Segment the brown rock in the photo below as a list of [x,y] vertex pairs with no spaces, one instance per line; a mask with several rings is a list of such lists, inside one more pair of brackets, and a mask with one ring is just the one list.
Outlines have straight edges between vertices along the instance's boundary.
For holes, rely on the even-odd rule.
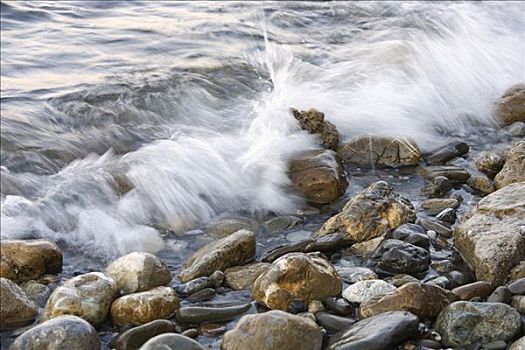
[[289,350],[293,349],[310,350],[320,350],[322,345],[322,337],[321,328],[313,321],[307,318],[293,315],[280,311],[270,311],[261,314],[249,315],[243,316],[237,324],[235,328],[225,334],[221,346],[221,350]]
[[175,290],[169,287],[157,287],[148,291],[126,295],[115,300],[111,306],[111,317],[114,324],[121,325],[127,324],[140,325],[159,319],[167,319],[174,315],[180,306]]
[[271,266],[269,263],[255,263],[247,265],[229,268],[224,271],[225,277],[225,284],[226,286],[236,290],[252,289],[254,281]]
[[340,233],[348,239],[357,242],[363,242],[385,234],[390,230],[394,229],[402,224],[415,221],[415,213],[414,208],[409,200],[395,192],[390,185],[383,181],[379,181],[369,186],[347,202],[341,212],[330,218],[314,236],[319,237],[336,232]]
[[1,261],[0,268],[0,277],[4,277],[19,282],[35,279],[46,273],[51,274],[55,274],[62,271],[62,260],[63,258],[61,250],[53,243],[47,240],[41,239],[36,239],[32,240],[6,240],[1,242],[0,257]]
[[498,152],[484,151],[477,155],[474,160],[476,168],[486,175],[490,178],[493,179],[500,170],[501,170],[505,163],[505,159],[506,159],[505,155]]
[[467,181],[467,185],[474,189],[482,194],[488,194],[493,192],[497,189],[496,188],[493,182],[487,177],[483,175],[474,175],[476,176],[471,176]]
[[489,296],[495,288],[489,283],[484,281],[478,281],[476,282],[470,283],[453,289],[452,292],[461,300],[467,301],[475,297],[485,298]]
[[389,167],[410,166],[417,165],[421,157],[420,150],[414,141],[407,139],[373,135],[364,135],[354,137],[348,142],[339,147],[338,154],[345,163],[351,163],[366,166],[385,166]]
[[0,277],[0,330],[10,329],[23,326],[32,322],[37,314],[38,308],[33,302],[28,299],[26,295],[20,287],[10,280],[2,277]]
[[306,111],[299,111],[295,109],[291,109],[292,114],[299,122],[301,129],[308,131],[311,134],[317,134],[319,137],[321,145],[327,149],[336,150],[339,144],[339,134],[335,126],[331,123],[324,120],[324,113],[313,109]]
[[240,230],[230,235],[208,244],[202,247],[193,254],[182,266],[178,276],[181,282],[187,282],[198,277],[211,275],[218,270],[222,271],[229,267],[241,265],[255,256],[256,250],[256,242],[254,233],[246,230]]
[[290,164],[289,176],[292,184],[292,188],[303,194],[309,202],[317,204],[325,204],[333,202],[339,198],[345,191],[348,185],[344,172],[344,169],[336,157],[335,152],[328,150],[318,150],[307,152],[292,160]]
[[369,298],[362,303],[360,309],[360,318],[366,318],[390,311],[408,311],[422,319],[433,319],[449,304],[456,300],[455,295],[451,292],[437,286],[415,282],[408,282],[387,295]]
[[496,175],[495,180],[495,184],[496,188],[500,189],[512,183],[523,182],[525,181],[525,141],[522,141],[512,146],[507,155],[507,159],[501,171]]
[[519,84],[512,87],[505,92],[499,100],[496,105],[496,116],[499,122],[503,125],[509,125],[517,121],[525,122],[525,84]]
[[314,253],[305,254],[303,253],[290,253],[281,257],[272,263],[269,269],[258,277],[254,284],[252,292],[252,298],[272,309],[288,310],[290,302],[295,301],[301,301],[305,307],[313,300],[321,300],[331,296],[336,296],[341,293],[342,283],[334,267],[325,259]]
[[510,275],[510,279],[511,281],[519,279],[525,277],[525,261],[521,261],[511,270]]
[[425,200],[421,203],[421,207],[431,215],[435,215],[440,213],[445,209],[450,208],[455,209],[459,207],[460,203],[456,198],[433,198]]

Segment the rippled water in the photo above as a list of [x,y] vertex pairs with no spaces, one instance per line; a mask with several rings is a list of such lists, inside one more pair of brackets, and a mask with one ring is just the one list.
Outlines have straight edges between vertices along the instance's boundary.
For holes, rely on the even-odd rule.
[[[136,250],[159,251],[165,246],[164,233],[179,233],[198,228],[221,214],[254,215],[292,212],[301,207],[302,200],[287,190],[287,161],[298,152],[317,147],[314,137],[302,131],[287,109],[314,107],[325,112],[346,139],[363,132],[412,137],[424,148],[449,137],[471,137],[494,126],[492,111],[494,101],[510,85],[522,81],[525,74],[525,4],[518,2],[469,3],[367,2],[279,3],[233,2],[2,2],[1,173],[1,237],[50,237],[91,258],[106,260]],[[125,193],[115,190],[124,184],[134,189]]]

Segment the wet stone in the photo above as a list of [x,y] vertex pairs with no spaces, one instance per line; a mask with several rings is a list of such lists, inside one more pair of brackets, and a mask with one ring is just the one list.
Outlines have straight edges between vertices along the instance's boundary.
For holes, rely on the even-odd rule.
[[176,287],[177,292],[182,296],[186,297],[206,288],[215,287],[214,281],[209,277],[199,277]]
[[372,270],[367,268],[361,267],[342,267],[340,268],[336,268],[338,273],[342,280],[348,283],[352,284],[360,281],[377,279],[378,277],[376,273]]
[[516,122],[525,122],[525,85],[521,84],[517,84],[508,89],[501,97],[496,104],[495,110],[498,121],[503,125],[509,125]]
[[302,223],[304,221],[300,218],[295,216],[281,216],[269,220],[264,223],[264,226],[268,232],[279,232],[287,230],[292,228]]
[[422,193],[429,198],[437,198],[442,197],[448,193],[452,188],[452,184],[449,179],[443,176],[438,176],[431,179],[421,190]]
[[438,147],[430,151],[425,153],[423,156],[427,164],[443,164],[448,161],[465,154],[469,152],[469,146],[464,142],[458,140],[454,140],[448,142],[444,145]]
[[47,286],[43,284],[38,283],[32,280],[22,283],[20,286],[30,300],[36,303],[40,307],[44,306],[48,298],[51,293],[51,289]]
[[416,278],[410,275],[404,274],[398,274],[393,276],[392,276],[385,279],[385,281],[386,281],[392,284],[397,287],[399,287],[407,283],[414,282],[418,282],[420,281]]
[[507,286],[510,292],[514,295],[525,295],[525,278],[521,278],[514,281]]
[[446,208],[437,215],[436,218],[441,221],[451,224],[454,224],[457,218],[456,211],[452,208]]
[[147,341],[139,350],[205,350],[205,348],[196,341],[190,338],[180,334],[170,333],[165,334],[161,334],[154,337]]
[[520,338],[513,343],[512,344],[509,348],[508,350],[521,350],[525,349],[525,336],[524,336]]
[[221,322],[230,320],[248,311],[251,307],[251,303],[244,304],[225,307],[203,307],[195,306],[183,307],[176,311],[176,319],[178,323],[189,324],[197,324],[213,322]]
[[175,325],[173,322],[166,320],[156,320],[140,326],[135,327],[122,333],[112,340],[111,346],[117,350],[137,350],[147,341],[157,335],[175,331]]
[[322,327],[329,332],[334,333],[346,328],[347,328],[356,322],[356,320],[351,318],[338,316],[337,315],[333,315],[327,312],[322,311],[316,313],[315,316],[317,323]]
[[483,175],[476,175],[469,178],[466,183],[469,186],[479,193],[483,195],[485,195],[493,192],[497,189],[496,188],[493,182],[487,177]]
[[462,167],[453,165],[432,165],[430,166],[422,167],[420,171],[421,175],[428,179],[434,179],[438,177],[446,177],[450,182],[455,183],[465,183],[470,176],[470,173]]
[[472,283],[461,286],[453,289],[452,292],[457,295],[460,300],[470,300],[473,298],[477,297],[481,298],[485,298],[491,294],[494,289],[490,283],[482,281],[478,281]]
[[35,303],[28,299],[28,298],[22,289],[12,281],[5,278],[0,277],[0,330],[17,328],[23,326],[32,322],[37,314],[38,309]]
[[430,239],[426,233],[424,228],[418,225],[414,224],[407,223],[400,226],[393,231],[389,232],[385,237],[387,239],[396,239],[404,241],[428,250],[430,246]]
[[291,111],[294,118],[299,122],[300,128],[307,131],[311,134],[317,135],[322,146],[335,151],[339,144],[340,137],[335,125],[325,120],[325,114],[315,109],[310,109],[306,111],[302,111],[292,108]]
[[351,315],[354,311],[354,307],[348,303],[345,299],[341,298],[330,297],[323,300],[323,305],[329,310],[334,313],[338,315],[345,316]]
[[230,288],[237,290],[252,289],[254,281],[271,266],[269,263],[255,263],[247,265],[229,268],[225,270],[225,285]]
[[525,182],[525,141],[521,141],[516,144],[512,146],[508,152],[506,157],[506,161],[501,171],[496,175],[495,180],[495,185],[498,190],[512,183]]
[[491,302],[492,303],[497,302],[499,303],[510,304],[512,300],[512,294],[508,288],[504,286],[499,286],[501,287],[496,288],[492,294],[491,294],[487,300],[487,302]]
[[476,168],[486,175],[490,178],[493,179],[496,175],[502,168],[505,162],[505,156],[499,152],[485,151],[479,154],[475,157],[474,161]]
[[215,221],[209,224],[205,227],[205,231],[213,234],[221,238],[229,235],[241,230],[246,230],[256,232],[259,227],[255,221],[248,218],[223,218]]
[[455,198],[448,198],[444,199],[438,198],[434,198],[432,199],[428,199],[422,202],[421,206],[425,211],[431,215],[435,215],[439,213],[448,208],[456,209],[460,206],[460,201]]
[[404,273],[416,276],[426,273],[430,263],[430,255],[428,251],[424,249],[403,241],[389,239],[383,241],[374,252],[371,257],[366,263],[366,267],[370,268],[380,275],[394,275]]
[[344,290],[342,294],[345,299],[350,302],[355,303],[361,303],[369,298],[374,296],[387,294],[394,291],[396,288],[391,284],[382,280],[377,279],[375,280],[368,280],[357,282],[351,285]]
[[186,298],[186,301],[191,302],[196,302],[208,300],[212,298],[215,294],[215,289],[211,288],[206,288],[192,294]]
[[449,238],[453,236],[453,230],[449,227],[447,226],[448,224],[444,222],[439,222],[431,220],[419,218],[417,222],[422,225],[425,229],[434,231],[440,235],[441,236]]

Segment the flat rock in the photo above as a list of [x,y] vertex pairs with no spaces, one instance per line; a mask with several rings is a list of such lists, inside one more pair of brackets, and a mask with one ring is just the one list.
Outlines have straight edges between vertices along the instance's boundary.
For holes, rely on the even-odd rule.
[[507,277],[512,268],[525,258],[525,182],[509,185],[483,198],[473,210],[463,218],[454,233],[455,245],[465,260],[476,273],[477,279],[495,284],[501,284]]
[[449,291],[437,286],[415,282],[411,282],[404,285],[388,294],[368,299],[361,304],[359,313],[361,318],[366,318],[390,311],[408,311],[422,319],[433,319],[449,304],[457,300],[455,295]]
[[174,315],[180,306],[178,298],[174,289],[169,287],[157,287],[148,291],[130,294],[123,296],[115,300],[111,306],[111,317],[114,324],[121,325],[129,324],[136,325],[141,325],[159,319],[167,319]]
[[442,164],[459,156],[466,154],[469,150],[469,146],[465,142],[457,140],[452,140],[454,141],[449,141],[445,144],[437,147],[429,152],[425,152],[423,156],[427,164]]
[[301,129],[308,131],[311,134],[317,135],[322,146],[335,151],[339,144],[340,136],[335,126],[331,123],[325,120],[325,114],[315,109],[311,109],[307,111],[299,111],[295,109],[291,109],[292,114],[299,122]]
[[507,154],[507,158],[505,163],[503,167],[500,172],[496,175],[494,183],[497,189],[500,189],[510,184],[520,182],[525,182],[525,141],[521,141],[512,147]]
[[225,285],[230,288],[237,290],[242,290],[247,289],[251,290],[256,279],[270,267],[270,263],[255,263],[247,265],[229,268],[224,271],[225,277]]
[[122,333],[112,340],[111,347],[117,350],[137,350],[146,342],[157,335],[175,331],[175,323],[167,320],[160,319],[158,320],[152,321],[143,325],[132,328]]
[[342,158],[345,163],[357,164],[370,167],[379,166],[393,167],[406,166],[413,166],[419,163],[421,156],[420,151],[416,143],[411,140],[403,138],[397,138],[385,136],[369,135],[355,136],[348,142],[340,146],[338,150],[338,155]]
[[10,280],[2,277],[0,277],[0,329],[2,330],[20,327],[28,324],[32,322],[37,314],[38,309],[35,303],[29,300],[24,292],[20,287]]
[[101,345],[98,333],[92,325],[79,317],[71,315],[63,315],[47,321],[36,326],[26,331],[16,339],[9,349],[12,350],[91,350],[100,349]]
[[205,348],[196,341],[186,336],[180,334],[170,333],[155,336],[146,342],[139,350],[205,350]]
[[418,317],[408,312],[402,311],[393,311],[380,314],[360,321],[347,328],[340,331],[331,338],[326,349],[329,350],[379,350],[392,349],[397,345],[408,339],[418,335],[418,329],[419,321]]
[[342,287],[342,283],[334,267],[325,259],[314,253],[305,254],[303,253],[289,253],[274,261],[267,271],[260,275],[254,283],[252,294],[253,299],[265,305],[271,309],[276,309],[287,311],[293,302],[301,301],[305,307],[313,300],[320,300],[332,296],[336,296],[340,294]]
[[487,297],[493,292],[494,288],[489,282],[482,281],[475,282],[460,286],[453,289],[452,292],[461,300],[465,300],[467,301],[473,298],[478,297],[483,299]]
[[291,181],[291,187],[296,191],[302,194],[308,202],[316,204],[324,204],[331,203],[337,200],[340,196],[344,194],[348,185],[343,167],[337,158],[335,152],[328,150],[317,150],[306,152],[293,159],[290,163],[289,172],[289,177]]
[[256,246],[255,233],[245,230],[240,230],[230,235],[208,244],[202,247],[193,254],[182,266],[178,275],[179,279],[183,282],[187,282],[198,277],[205,276],[209,276],[217,270],[222,271],[229,267],[241,265],[255,256]]
[[259,314],[249,315],[243,316],[234,328],[225,334],[221,346],[221,350],[287,350],[291,349],[312,350],[320,350],[322,345],[322,337],[321,328],[313,321],[305,317],[296,316],[282,311],[275,310]]
[[159,258],[152,254],[143,252],[135,252],[119,258],[111,263],[107,268],[106,273],[115,280],[120,290],[127,294],[145,291],[160,286],[166,285],[171,281],[172,277],[167,265],[162,262]]
[[495,110],[497,119],[501,125],[509,125],[516,122],[525,122],[525,84],[517,84],[508,89],[501,97],[496,104]]
[[118,288],[116,283],[112,278],[102,273],[96,272],[92,272],[71,278],[53,291],[46,304],[40,320],[44,321],[62,315],[77,315],[95,326],[104,322],[107,318],[110,306],[113,301],[118,295]]
[[465,183],[471,175],[467,170],[459,166],[453,165],[431,165],[420,168],[420,172],[422,176],[430,180],[439,176],[446,177],[450,181],[454,183]]
[[347,202],[342,211],[329,219],[313,236],[318,237],[337,232],[349,240],[357,242],[363,242],[385,234],[390,230],[394,229],[403,224],[415,221],[415,213],[414,208],[408,199],[395,192],[390,185],[383,181],[379,181],[369,186]]
[[452,347],[462,347],[476,343],[487,343],[502,340],[506,342],[513,340],[520,334],[522,326],[519,313],[508,305],[499,303],[482,303],[462,301],[458,301],[451,304],[442,311],[436,320],[435,327],[442,337],[442,342],[445,346]]
[[456,198],[431,198],[433,199],[428,199],[422,202],[421,206],[425,211],[431,215],[436,215],[443,211],[444,209],[451,208],[455,209],[459,207],[460,203]]
[[387,239],[380,244],[366,263],[366,267],[371,268],[379,275],[384,275],[409,274],[417,277],[422,274],[425,274],[428,269],[430,262],[430,253],[425,249],[403,241],[392,239]]
[[62,264],[63,258],[62,251],[53,242],[42,239],[35,239],[31,240],[2,240],[0,244],[0,277],[4,277],[19,282],[27,281],[36,279],[44,274],[56,274],[62,272]]
[[361,303],[370,298],[374,296],[381,296],[389,293],[394,291],[396,287],[389,283],[378,279],[370,280],[360,281],[353,284],[348,287],[343,291],[342,295],[347,301],[355,303]]

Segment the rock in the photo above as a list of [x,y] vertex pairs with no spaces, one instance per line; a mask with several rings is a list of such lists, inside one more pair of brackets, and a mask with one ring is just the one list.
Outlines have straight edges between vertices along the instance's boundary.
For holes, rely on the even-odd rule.
[[249,315],[243,316],[234,329],[227,332],[224,336],[221,348],[223,350],[286,350],[290,349],[313,350],[320,350],[322,345],[322,335],[320,327],[313,321],[307,318],[293,315],[280,311],[275,310],[259,314]]
[[354,137],[348,142],[340,146],[338,150],[338,155],[342,158],[344,163],[349,163],[372,167],[377,166],[395,167],[404,166],[413,166],[419,163],[421,156],[419,148],[414,141],[407,139],[373,135],[363,135]]
[[467,181],[466,183],[472,188],[482,194],[488,194],[493,192],[497,189],[496,188],[493,182],[487,177],[483,175],[474,175],[476,176],[471,176]]
[[457,218],[456,212],[455,209],[450,208],[446,208],[437,215],[436,218],[441,221],[443,221],[449,224],[454,224]]
[[507,286],[510,292],[514,295],[525,295],[525,278],[521,278],[514,281]]
[[176,314],[176,319],[178,323],[187,324],[197,324],[219,322],[224,322],[232,319],[248,311],[252,305],[251,303],[244,304],[225,307],[201,307],[197,306],[183,307],[178,310]]
[[347,301],[355,303],[361,303],[371,297],[376,296],[381,296],[389,293],[395,290],[397,288],[389,283],[378,279],[373,280],[368,280],[357,282],[353,284],[348,287],[343,291],[342,295]]
[[66,315],[54,318],[38,325],[26,331],[16,339],[9,349],[12,350],[89,350],[100,349],[101,345],[98,333],[93,326],[81,318],[73,315]]
[[222,286],[223,283],[225,279],[225,275],[222,271],[218,270],[216,270],[210,277],[211,280],[214,288],[218,288],[218,287]]
[[511,135],[516,136],[525,136],[525,122],[517,122],[510,125],[505,128],[507,132]]
[[521,350],[525,349],[525,336],[520,338],[513,343],[512,344],[508,349],[509,350]]
[[186,297],[193,294],[197,292],[208,288],[215,287],[214,281],[209,277],[199,277],[184,284],[180,285],[176,287],[177,291],[181,296]]
[[449,304],[457,300],[456,296],[449,291],[437,286],[415,282],[411,282],[405,284],[391,293],[381,296],[377,296],[366,300],[361,304],[359,314],[361,318],[366,318],[390,311],[408,311],[422,319],[433,319]]
[[38,310],[37,306],[33,302],[29,300],[24,292],[20,287],[10,280],[2,277],[0,277],[0,329],[2,330],[16,328],[23,326],[32,322],[37,314]]
[[43,321],[62,315],[77,315],[95,326],[105,322],[112,302],[118,295],[118,287],[114,280],[102,273],[96,272],[92,272],[71,278],[53,291],[46,304],[40,320]]
[[361,267],[342,267],[336,269],[341,279],[345,282],[352,284],[361,281],[378,279],[377,274],[372,270],[367,268]]
[[442,342],[445,346],[452,347],[462,347],[476,343],[487,343],[500,340],[508,342],[516,338],[520,333],[522,325],[520,317],[518,313],[508,305],[499,303],[479,303],[463,301],[459,301],[451,304],[442,311],[436,320],[435,327],[442,337]]
[[512,146],[507,155],[507,159],[501,171],[496,175],[495,180],[495,185],[498,190],[512,183],[525,182],[525,141],[522,141]]
[[308,202],[316,204],[323,204],[332,203],[345,193],[348,184],[345,175],[344,169],[338,160],[334,152],[329,150],[315,150],[317,151],[306,152],[294,159],[290,163],[289,176],[292,188],[300,193],[302,193]]
[[257,222],[248,218],[223,218],[213,222],[209,224],[205,227],[205,231],[215,235],[219,237],[224,237],[236,232],[240,230],[246,230],[254,232],[257,232],[258,228]]
[[509,125],[516,122],[525,122],[525,85],[521,84],[517,84],[508,89],[501,97],[496,104],[495,111],[497,119],[503,126]]
[[160,319],[167,319],[174,315],[179,308],[180,304],[174,289],[167,287],[157,287],[148,291],[126,295],[115,300],[111,306],[111,315],[113,323],[120,325],[130,324],[135,325],[139,325]]
[[351,318],[344,317],[333,315],[329,313],[324,311],[319,312],[315,313],[315,317],[318,324],[330,333],[334,333],[343,329],[347,328],[356,322],[356,320]]
[[524,314],[525,316],[525,296],[523,295],[516,295],[518,296],[513,296],[511,302],[511,306],[515,309],[521,314]]
[[475,272],[478,280],[486,281],[496,285],[501,284],[507,277],[512,268],[525,258],[525,182],[509,185],[483,198],[478,204],[461,222],[454,232],[454,238],[456,247],[466,261]]
[[325,114],[314,109],[311,109],[307,111],[299,111],[292,108],[291,111],[293,115],[299,122],[301,129],[308,131],[311,134],[315,134],[319,137],[321,145],[325,148],[333,150],[337,150],[340,138],[336,127],[331,123],[325,120]]
[[340,295],[342,287],[342,283],[335,269],[328,261],[314,253],[305,254],[303,253],[290,253],[274,261],[268,270],[259,276],[254,283],[252,294],[253,299],[265,305],[271,309],[278,309],[287,311],[292,301],[300,301],[306,306],[313,300],[321,300],[327,297]]
[[280,232],[294,227],[302,223],[304,221],[300,218],[292,215],[286,216],[280,216],[269,220],[264,223],[266,230],[270,232]]
[[437,177],[445,177],[453,183],[465,183],[470,176],[470,173],[462,167],[454,165],[433,165],[429,166],[423,167],[420,170],[421,175],[427,179],[433,179]]
[[521,261],[511,270],[510,275],[510,280],[512,281],[521,278],[525,277],[525,261]]
[[416,246],[409,243],[393,239],[387,239],[382,242],[374,252],[366,264],[366,267],[371,268],[380,275],[394,275],[404,273],[416,276],[423,274],[427,271],[430,263],[430,255],[428,251],[422,248]]
[[118,287],[126,294],[146,291],[159,286],[167,285],[172,279],[171,274],[167,266],[159,258],[152,254],[143,252],[135,252],[122,257],[114,261],[108,266],[106,271],[108,275],[116,281]]
[[183,283],[202,276],[209,276],[217,270],[223,270],[229,267],[241,265],[255,256],[256,248],[255,233],[245,230],[241,230],[230,235],[208,244],[196,251],[182,266],[178,275],[179,278]]
[[417,222],[419,224],[429,231],[434,231],[441,236],[449,238],[453,236],[453,232],[451,228],[447,226],[447,224],[443,222],[439,222],[431,220],[423,219],[418,219]]
[[396,239],[404,241],[428,250],[430,246],[430,239],[422,226],[414,224],[403,224],[394,230],[388,233],[384,238],[391,239]]
[[487,300],[487,302],[491,303],[495,303],[495,302],[499,303],[510,304],[512,300],[512,294],[507,287],[501,286],[497,288],[496,288],[492,294],[491,294]]
[[505,156],[500,153],[496,152],[488,151],[484,151],[477,155],[474,160],[474,163],[477,169],[486,175],[490,178],[493,179],[496,175],[503,167],[505,163]]
[[62,271],[62,264],[63,256],[61,250],[53,243],[47,240],[41,239],[35,239],[33,240],[2,240],[0,244],[0,257],[1,261],[0,268],[0,277],[4,277],[12,280],[16,282],[21,282],[36,279],[44,274],[56,274]]
[[375,250],[384,239],[383,235],[369,240],[358,243],[353,244],[350,248],[350,250],[354,255],[365,258],[368,258]]
[[324,306],[330,311],[338,315],[347,316],[353,314],[354,310],[354,307],[343,298],[330,297],[328,298],[327,298],[322,301]]
[[326,349],[329,350],[381,350],[390,349],[408,339],[418,335],[418,329],[419,321],[418,317],[408,312],[397,311],[380,314],[360,321],[347,328],[340,331],[331,338]]
[[443,164],[450,160],[468,153],[469,147],[467,143],[457,140],[452,140],[454,141],[449,141],[445,144],[438,147],[424,154],[424,158],[428,164]]
[[482,349],[485,350],[505,350],[507,346],[507,343],[503,341],[499,340],[501,341],[498,341],[482,344]]
[[414,282],[419,283],[418,279],[410,275],[404,274],[399,274],[387,278],[384,280],[392,284],[397,287],[401,287],[401,286],[411,282]]
[[469,284],[463,285],[459,287],[453,289],[452,292],[461,300],[469,300],[476,297],[485,298],[489,296],[495,288],[489,283],[484,281],[478,281]]
[[460,204],[459,200],[452,198],[440,199],[442,198],[434,198],[432,199],[428,199],[422,202],[421,205],[422,208],[431,215],[435,215],[439,213],[448,208],[452,208],[454,209],[458,208]]
[[20,286],[27,296],[29,300],[35,302],[37,306],[42,307],[44,306],[51,292],[51,290],[48,286],[38,283],[32,280],[22,283]]
[[175,325],[173,322],[166,320],[156,320],[140,326],[132,328],[122,333],[112,340],[111,347],[117,350],[138,350],[145,342],[159,334],[175,332]]
[[249,289],[251,290],[256,279],[270,267],[270,263],[255,263],[247,265],[229,268],[225,270],[225,285],[230,288],[237,290]]
[[402,224],[415,221],[415,213],[414,208],[409,200],[395,192],[390,185],[383,181],[379,181],[369,186],[347,202],[341,212],[330,218],[314,236],[319,237],[336,232],[340,233],[349,240],[357,242],[362,242],[386,234],[389,230],[394,229]]
[[448,178],[443,176],[438,176],[431,179],[422,189],[422,193],[429,198],[435,198],[442,197],[446,194],[453,188],[452,184]]
[[146,342],[139,350],[204,350],[206,349],[194,340],[186,336],[178,334],[172,333],[168,333],[155,336]]

